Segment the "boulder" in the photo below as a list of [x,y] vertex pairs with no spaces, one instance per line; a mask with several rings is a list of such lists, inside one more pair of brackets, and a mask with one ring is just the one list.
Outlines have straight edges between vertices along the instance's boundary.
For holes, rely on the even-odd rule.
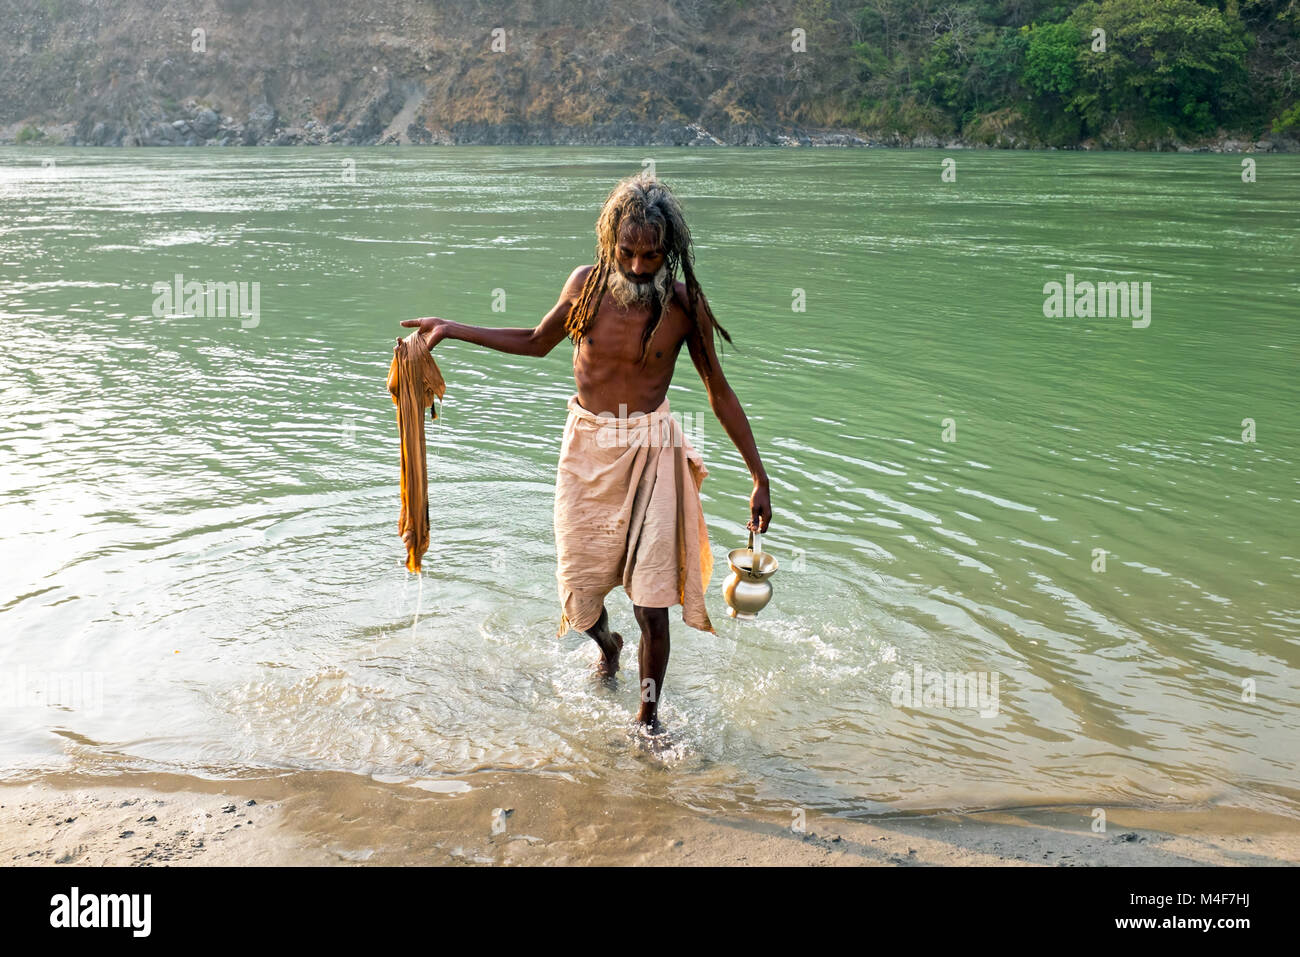
[[276,111],[267,103],[263,102],[253,109],[245,123],[244,134],[244,144],[249,145],[256,145],[268,137],[274,130],[277,117]]
[[211,138],[217,131],[220,124],[220,117],[216,112],[208,108],[202,108],[196,114],[191,123],[194,133],[202,139]]
[[139,146],[172,146],[181,144],[181,137],[178,131],[172,126],[164,122],[154,122],[146,126],[139,136]]

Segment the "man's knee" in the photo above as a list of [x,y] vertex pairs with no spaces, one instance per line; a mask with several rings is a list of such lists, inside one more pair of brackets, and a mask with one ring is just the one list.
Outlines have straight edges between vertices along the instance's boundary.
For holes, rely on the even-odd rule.
[[662,630],[666,631],[668,622],[668,607],[646,607],[633,604],[634,614],[639,624],[646,629]]

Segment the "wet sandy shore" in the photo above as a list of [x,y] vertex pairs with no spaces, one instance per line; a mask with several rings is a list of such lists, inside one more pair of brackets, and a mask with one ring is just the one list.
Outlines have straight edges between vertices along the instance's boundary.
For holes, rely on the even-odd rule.
[[482,773],[455,780],[377,779],[335,772],[293,772],[281,776],[219,781],[176,775],[133,773],[109,777],[63,774],[0,784],[0,861],[10,866],[31,865],[698,865],[899,866],[944,865],[1075,866],[1178,865],[1294,865],[1300,862],[1300,821],[1226,807],[1168,810],[1109,808],[1105,833],[1093,832],[1091,807],[1038,808],[964,815],[938,814],[851,820],[808,812],[802,833],[792,827],[793,816],[736,807],[709,813],[643,797],[595,797],[591,786],[543,773]]

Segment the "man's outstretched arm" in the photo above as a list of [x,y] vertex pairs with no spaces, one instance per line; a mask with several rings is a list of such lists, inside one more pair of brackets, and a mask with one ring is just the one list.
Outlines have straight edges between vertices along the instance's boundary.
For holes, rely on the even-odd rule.
[[580,294],[588,266],[576,268],[567,281],[556,304],[535,328],[488,328],[475,326],[437,317],[428,317],[400,321],[402,326],[418,328],[427,348],[431,349],[444,339],[457,339],[506,353],[541,357],[546,355],[566,336],[565,323],[572,304]]
[[754,489],[750,497],[751,517],[748,526],[755,531],[766,532],[771,519],[770,492],[769,480],[757,448],[750,425],[737,396],[725,379],[714,347],[713,336],[702,292],[697,306],[706,329],[703,333],[697,328],[693,329],[687,339],[688,350],[706,388],[711,407],[743,458],[751,473]]

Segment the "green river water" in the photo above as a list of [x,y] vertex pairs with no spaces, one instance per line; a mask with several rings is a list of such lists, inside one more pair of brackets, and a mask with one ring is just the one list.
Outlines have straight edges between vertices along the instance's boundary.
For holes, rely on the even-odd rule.
[[[553,305],[570,270],[593,259],[595,216],[610,187],[648,158],[644,149],[56,150],[0,149],[0,715],[0,770],[155,768],[212,776],[306,768],[443,778],[485,768],[555,773],[621,794],[655,784],[684,805],[800,806],[847,814],[1054,804],[1181,806],[1227,803],[1300,817],[1300,553],[1299,458],[1300,156],[1261,156],[1250,183],[1237,156],[873,150],[653,150],[658,173],[679,192],[696,239],[698,277],[735,345],[722,348],[723,368],[746,410],[772,483],[773,522],[763,544],[780,562],[772,602],[752,623],[728,619],[721,593],[727,550],[744,545],[749,477],[684,349],[669,397],[710,471],[702,490],[716,562],[707,600],[719,637],[688,629],[671,610],[673,648],[662,709],[672,746],[648,756],[624,735],[638,702],[632,608],[620,588],[608,601],[615,628],[630,638],[619,689],[603,689],[587,674],[596,646],[575,631],[559,639],[551,496],[572,376],[569,343],[536,360],[446,341],[436,352],[449,386],[439,422],[429,426],[432,543],[420,582],[404,570],[398,535],[398,436],[385,378],[399,319],[434,314],[481,326],[533,326]],[[1044,316],[1045,284],[1124,280],[1149,290],[1147,318]],[[256,318],[155,314],[153,284],[185,280],[258,283]],[[995,708],[899,698],[919,673],[997,678]],[[50,675],[94,677],[81,700],[35,700],[29,690]],[[940,179],[945,155],[956,159],[955,182]]]

